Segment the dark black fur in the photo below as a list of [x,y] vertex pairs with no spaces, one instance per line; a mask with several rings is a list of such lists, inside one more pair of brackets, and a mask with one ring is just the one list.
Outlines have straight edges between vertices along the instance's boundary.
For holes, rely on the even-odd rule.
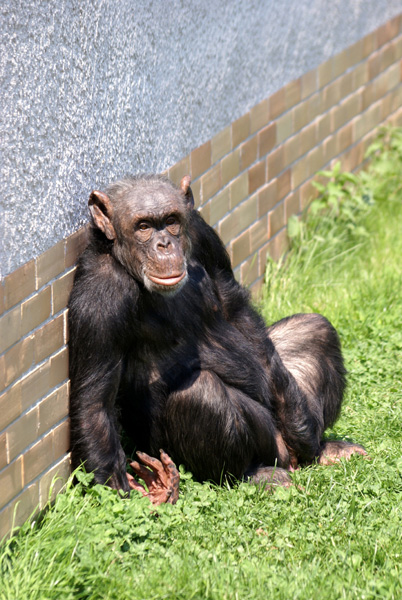
[[[296,315],[275,324],[267,330],[263,321],[250,304],[249,293],[236,282],[226,250],[216,234],[191,207],[191,189],[181,190],[157,176],[145,178],[132,178],[112,186],[106,191],[114,211],[111,219],[118,237],[110,239],[93,224],[87,249],[80,258],[69,305],[71,404],[71,443],[73,468],[85,461],[86,470],[95,471],[96,481],[128,491],[125,456],[120,443],[120,423],[139,449],[156,456],[162,447],[177,464],[183,463],[200,480],[211,479],[219,482],[225,473],[239,478],[261,466],[289,467],[291,463],[310,461],[319,455],[323,432],[338,417],[345,384],[345,372],[337,333],[328,321],[320,315]],[[127,206],[150,206],[151,214],[158,206],[156,194],[174,195],[182,208],[178,251],[186,255],[188,279],[175,296],[148,290],[130,263],[137,254],[137,243],[130,231]]]

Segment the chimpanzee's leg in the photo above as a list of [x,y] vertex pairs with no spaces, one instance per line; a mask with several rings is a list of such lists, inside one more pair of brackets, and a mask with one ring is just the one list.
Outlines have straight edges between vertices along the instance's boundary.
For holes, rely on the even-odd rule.
[[[238,390],[224,384],[216,374],[208,371],[196,371],[192,377],[168,397],[163,422],[157,425],[151,437],[155,446],[151,451],[156,453],[156,446],[162,443],[164,448],[177,464],[181,463],[191,470],[197,479],[220,482],[225,474],[241,479],[250,467],[255,465],[288,466],[288,454],[268,409]],[[283,480],[288,481],[290,476],[284,471]],[[272,470],[266,473],[266,478],[271,480]],[[279,478],[283,469],[277,468]]]
[[[317,314],[300,314],[278,321],[267,330],[276,350],[272,363],[273,381],[279,380],[276,396],[280,398],[277,409],[281,422],[281,432],[291,451],[293,450],[298,460],[310,461],[317,457],[321,463],[325,463],[324,454],[331,462],[342,456],[346,457],[355,452],[366,453],[361,446],[343,442],[330,443],[322,441],[322,436],[326,428],[332,426],[339,415],[345,387],[345,370],[338,336],[336,331],[326,318]],[[284,387],[280,385],[281,373],[284,367],[290,375]],[[311,438],[312,430],[315,438],[314,445],[303,443]]]

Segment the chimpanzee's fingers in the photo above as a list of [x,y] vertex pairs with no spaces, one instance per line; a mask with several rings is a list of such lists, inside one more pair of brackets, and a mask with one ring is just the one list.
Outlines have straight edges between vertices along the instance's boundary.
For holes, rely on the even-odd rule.
[[[142,465],[136,461],[134,463],[136,467],[135,469],[137,474],[144,480],[148,487],[152,484],[154,484],[158,481],[162,483],[162,485],[167,485],[167,476],[165,472],[162,464],[157,458],[151,457],[145,453],[141,452],[137,452],[137,455],[143,464]],[[144,465],[148,466],[150,468],[148,470]]]
[[166,473],[169,489],[169,496],[167,500],[168,503],[175,504],[177,501],[179,496],[179,492],[180,474],[174,463],[167,453],[160,449],[160,457]]
[[138,491],[144,496],[147,495],[147,491],[145,489],[140,483],[136,481],[132,475],[128,473],[126,473],[128,482],[131,489]]
[[179,490],[180,474],[175,464],[167,453],[160,449],[160,458],[163,465],[168,478],[169,486],[171,490],[171,494],[169,498],[168,502],[173,504],[177,501],[179,494]]

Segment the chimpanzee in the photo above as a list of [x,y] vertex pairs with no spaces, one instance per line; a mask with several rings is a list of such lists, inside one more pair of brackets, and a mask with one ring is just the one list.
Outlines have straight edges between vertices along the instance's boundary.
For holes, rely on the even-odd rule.
[[282,320],[267,328],[250,303],[249,293],[234,278],[229,256],[217,234],[195,210],[189,175],[183,178],[179,188],[161,175],[130,176],[109,186],[105,192],[93,191],[88,202],[92,219],[88,246],[79,260],[69,304],[69,334],[71,394],[70,402],[72,467],[84,463],[87,470],[95,472],[95,480],[128,493],[131,488],[146,491],[126,470],[126,459],[120,440],[120,425],[137,446],[139,460],[131,464],[148,485],[151,502],[176,501],[178,493],[178,473],[173,462],[185,465],[197,479],[221,482],[224,477],[289,484],[289,471],[306,462],[327,463],[356,452],[366,454],[361,446],[344,442],[322,442],[323,432],[338,418],[345,386],[345,372],[338,336],[332,325],[320,314],[298,314]]

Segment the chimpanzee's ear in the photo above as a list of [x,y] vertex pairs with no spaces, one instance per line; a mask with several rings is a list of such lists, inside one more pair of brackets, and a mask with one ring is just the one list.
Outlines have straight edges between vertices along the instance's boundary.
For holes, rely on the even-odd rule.
[[117,237],[111,220],[113,214],[113,210],[111,202],[108,196],[103,192],[95,190],[91,193],[88,204],[94,223],[106,236],[109,240],[113,240]]
[[180,186],[180,188],[182,191],[184,195],[187,202],[189,208],[192,209],[194,208],[194,199],[192,191],[190,187],[191,182],[191,178],[188,174],[181,179]]

